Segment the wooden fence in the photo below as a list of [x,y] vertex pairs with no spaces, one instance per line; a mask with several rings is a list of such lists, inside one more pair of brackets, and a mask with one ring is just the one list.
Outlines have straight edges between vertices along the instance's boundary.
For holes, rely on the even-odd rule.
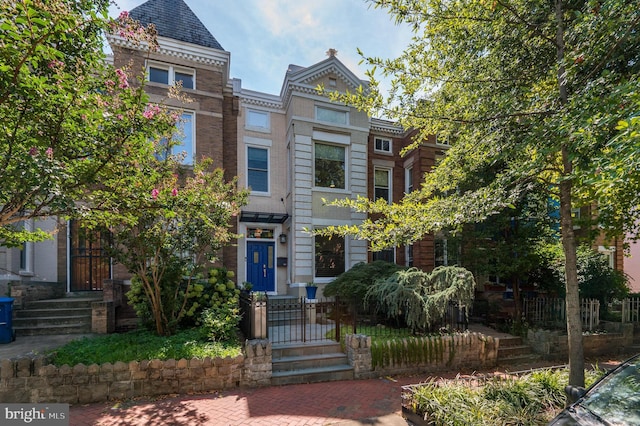
[[623,323],[633,323],[640,324],[640,297],[635,297],[633,298],[627,298],[622,301],[622,305],[621,309],[622,315],[621,315]]
[[[526,320],[532,325],[562,327],[566,326],[566,304],[565,299],[557,298],[525,298],[523,301],[523,314]],[[598,327],[600,320],[600,304],[598,300],[592,299],[580,299],[580,309],[583,329],[590,331]]]

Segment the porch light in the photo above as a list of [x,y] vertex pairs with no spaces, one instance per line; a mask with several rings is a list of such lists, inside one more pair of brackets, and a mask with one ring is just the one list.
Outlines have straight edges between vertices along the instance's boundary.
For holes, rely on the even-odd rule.
[[282,244],[286,244],[287,242],[287,235],[283,233],[282,232],[279,236],[279,242]]

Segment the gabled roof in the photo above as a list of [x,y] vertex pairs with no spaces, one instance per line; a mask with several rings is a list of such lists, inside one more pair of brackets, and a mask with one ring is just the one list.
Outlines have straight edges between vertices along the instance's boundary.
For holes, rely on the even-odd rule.
[[302,67],[293,64],[289,65],[281,91],[281,97],[285,97],[288,90],[295,86],[300,90],[305,87],[315,93],[315,87],[313,82],[325,75],[331,74],[336,76],[346,83],[347,87],[351,90],[356,90],[359,86],[363,86],[366,90],[369,85],[369,81],[360,79],[340,61],[339,61],[335,55],[331,55],[326,59],[308,67]]
[[141,24],[146,25],[153,23],[157,29],[158,35],[164,37],[206,47],[221,50],[225,50],[207,29],[183,0],[149,0],[133,9],[129,13],[132,19],[139,20]]

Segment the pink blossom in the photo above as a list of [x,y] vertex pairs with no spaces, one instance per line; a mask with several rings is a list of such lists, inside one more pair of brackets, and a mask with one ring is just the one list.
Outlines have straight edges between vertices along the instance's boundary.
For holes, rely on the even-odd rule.
[[157,199],[157,198],[159,194],[159,190],[155,188],[151,191],[151,196],[154,200]]
[[35,147],[31,147],[29,151],[29,155],[34,156],[38,154],[38,149]]
[[125,20],[129,18],[129,12],[127,11],[122,11],[120,14],[118,19],[121,20]]
[[52,147],[48,147],[46,151],[46,154],[48,158],[52,159],[53,157],[53,149]]
[[123,120],[123,118],[124,118],[122,114],[117,114],[117,119],[119,120]]
[[115,70],[117,76],[119,80],[119,87],[122,89],[128,88],[129,86],[126,73],[121,69],[119,68]]
[[58,68],[63,66],[64,64],[62,61],[55,59],[48,63],[48,68],[53,69]]
[[174,197],[178,195],[178,190],[177,188],[173,188],[171,192],[172,196],[174,196]]
[[152,119],[156,114],[160,113],[160,109],[158,105],[148,104],[146,109],[143,114],[144,117],[148,119]]

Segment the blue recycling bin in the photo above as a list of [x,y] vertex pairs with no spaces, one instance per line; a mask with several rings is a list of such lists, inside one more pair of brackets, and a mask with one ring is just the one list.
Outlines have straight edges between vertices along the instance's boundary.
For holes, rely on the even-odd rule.
[[15,340],[15,336],[12,325],[12,315],[13,303],[14,299],[6,297],[0,297],[0,343],[10,343]]

